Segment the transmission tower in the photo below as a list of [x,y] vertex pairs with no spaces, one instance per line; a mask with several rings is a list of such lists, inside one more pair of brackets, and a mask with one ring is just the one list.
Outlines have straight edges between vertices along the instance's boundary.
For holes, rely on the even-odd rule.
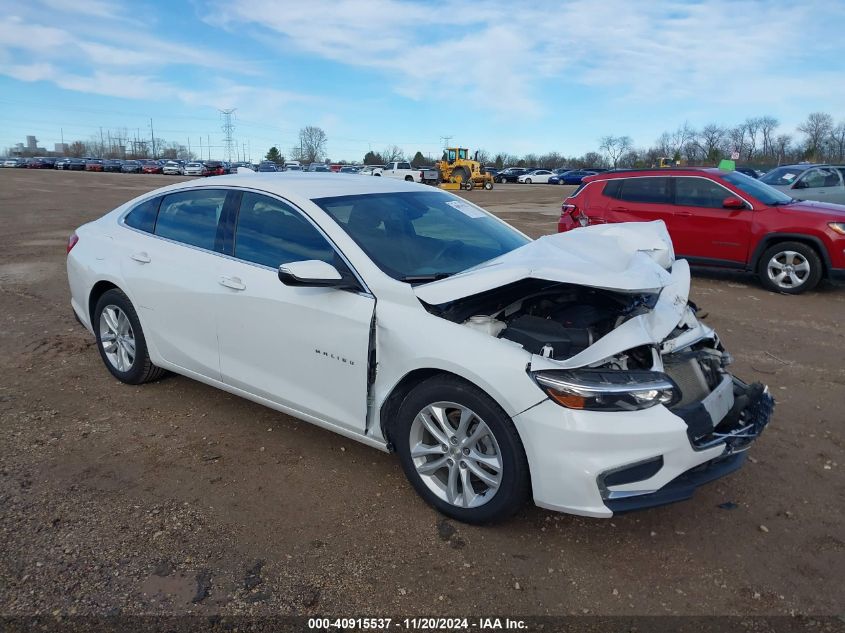
[[232,153],[235,146],[235,142],[233,136],[234,129],[233,114],[235,112],[236,108],[225,110],[220,110],[223,120],[222,130],[224,133],[224,149],[226,153],[227,161],[231,162],[232,158]]

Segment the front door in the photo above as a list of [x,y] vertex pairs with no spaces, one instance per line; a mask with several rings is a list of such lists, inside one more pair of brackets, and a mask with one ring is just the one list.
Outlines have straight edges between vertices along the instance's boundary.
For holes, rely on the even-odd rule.
[[342,427],[361,432],[365,430],[367,403],[367,373],[370,333],[375,304],[374,297],[362,293],[331,288],[285,286],[278,278],[278,265],[294,261],[323,260],[341,269],[346,266],[322,233],[296,209],[281,200],[257,193],[243,193],[235,226],[231,255],[221,267],[218,289],[218,324],[222,377],[228,384],[284,406]]
[[675,177],[674,217],[668,226],[677,256],[743,264],[747,261],[751,224],[754,211],[748,208],[730,209],[723,206],[724,199],[738,196],[714,181],[701,177]]
[[839,204],[845,204],[845,188],[842,181],[842,175],[835,167],[821,167],[806,170],[792,186],[789,193],[795,198]]

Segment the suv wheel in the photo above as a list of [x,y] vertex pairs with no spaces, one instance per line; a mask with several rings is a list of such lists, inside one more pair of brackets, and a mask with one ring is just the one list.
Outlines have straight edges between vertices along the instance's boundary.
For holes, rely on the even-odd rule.
[[800,242],[782,242],[769,247],[761,256],[758,273],[764,287],[772,291],[790,294],[798,294],[814,288],[822,277],[822,263],[817,253],[812,247]]
[[140,384],[158,379],[164,374],[164,370],[152,364],[147,349],[145,339],[136,311],[126,295],[120,290],[112,289],[102,295],[96,305],[93,322],[98,350],[107,369],[119,380],[128,384]]
[[511,420],[491,398],[475,386],[452,377],[436,376],[420,384],[404,399],[391,433],[405,474],[419,495],[446,516],[468,523],[485,523],[504,519],[516,512],[525,502],[530,488],[527,460],[521,440]]

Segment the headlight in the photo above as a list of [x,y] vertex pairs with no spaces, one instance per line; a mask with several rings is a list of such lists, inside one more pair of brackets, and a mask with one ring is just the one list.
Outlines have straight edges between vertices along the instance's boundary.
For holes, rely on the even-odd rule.
[[546,371],[536,372],[532,375],[536,382],[549,396],[552,400],[565,407],[573,409],[604,411],[628,411],[648,408],[660,404],[670,406],[679,400],[680,394],[675,384],[666,374],[650,371],[626,371],[595,369],[578,369],[580,370]]
[[845,222],[832,222],[827,224],[831,229],[840,234],[845,236]]

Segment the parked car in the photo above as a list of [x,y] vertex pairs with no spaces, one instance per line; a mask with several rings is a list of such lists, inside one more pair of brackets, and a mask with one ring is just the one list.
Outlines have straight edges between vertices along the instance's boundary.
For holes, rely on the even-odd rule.
[[228,173],[228,169],[226,164],[221,161],[209,160],[203,162],[208,172],[208,176],[224,175]]
[[493,178],[495,183],[498,174],[501,170],[497,168],[493,167],[489,167],[485,166],[486,167],[482,167],[482,173],[489,173]]
[[792,197],[803,200],[810,200],[840,204],[845,204],[845,166],[837,165],[791,165],[776,168],[765,174],[760,180],[782,191]]
[[303,171],[301,166],[299,165],[292,165],[286,164],[284,168],[284,171]]
[[162,173],[169,175],[184,175],[184,169],[183,165],[176,161],[166,161],[162,166]]
[[56,159],[48,157],[35,157],[28,162],[27,167],[31,169],[53,169]]
[[96,172],[104,172],[104,161],[100,159],[88,159],[85,164],[85,171]]
[[191,176],[205,176],[209,175],[208,169],[206,167],[202,162],[195,161],[193,162],[188,162],[185,166],[184,171],[184,175]]
[[132,385],[148,382],[171,370],[271,407],[385,451],[394,451],[416,492],[441,512],[460,521],[482,523],[508,517],[530,498],[543,507],[597,518],[690,497],[696,487],[740,468],[750,445],[769,423],[774,403],[763,384],[746,384],[726,371],[730,360],[714,330],[699,321],[688,300],[689,266],[674,258],[669,236],[661,223],[589,228],[532,240],[479,207],[445,191],[387,178],[355,179],[326,174],[289,178],[252,174],[219,178],[215,183],[189,181],[147,193],[78,228],[68,241],[67,267],[73,312],[93,335],[104,366],[118,380]]
[[122,171],[122,161],[117,159],[108,159],[103,162],[103,171],[106,172],[118,172],[118,173]]
[[308,168],[307,172],[330,172],[329,167],[323,163],[311,163]]
[[56,168],[61,169],[68,171],[84,171],[86,167],[86,161],[80,158],[69,158],[64,160],[62,164]]
[[230,169],[230,173],[237,173],[237,168],[243,167],[252,170],[254,169],[250,163],[246,162],[239,162],[241,161],[231,164]]
[[359,170],[359,175],[364,175],[373,176],[379,173],[383,170],[384,166],[378,165],[366,165]]
[[560,231],[596,224],[662,220],[668,228],[677,254],[694,264],[752,271],[758,275],[764,287],[777,292],[797,294],[813,288],[823,277],[845,280],[845,205],[800,201],[764,183],[737,172],[708,168],[685,168],[668,171],[657,169],[610,172],[586,178],[582,186],[564,201],[558,227]]
[[340,172],[340,173],[351,174],[356,174],[359,172],[360,168],[356,166],[347,166],[349,165],[341,167]]
[[121,166],[121,173],[141,173],[142,167],[141,162],[137,160],[125,160]]
[[585,177],[597,174],[598,172],[591,170],[580,170],[571,170],[550,178],[549,182],[550,184],[573,185],[579,185]]
[[2,167],[7,168],[15,168],[19,166],[22,161],[22,158],[5,158],[2,163]]
[[494,179],[496,183],[517,183],[519,176],[529,172],[530,170],[526,168],[512,167],[508,167],[499,172]]
[[539,183],[543,184],[548,183],[549,179],[553,174],[550,170],[538,169],[519,176],[517,182],[526,184]]
[[258,169],[259,172],[275,172],[279,171],[278,166],[274,162],[270,161],[264,161],[259,164]]
[[759,171],[750,167],[740,166],[735,167],[735,171],[742,173],[750,177],[757,179],[760,177]]
[[145,174],[162,174],[162,167],[159,161],[150,159],[144,159],[140,161],[141,165],[141,172]]

